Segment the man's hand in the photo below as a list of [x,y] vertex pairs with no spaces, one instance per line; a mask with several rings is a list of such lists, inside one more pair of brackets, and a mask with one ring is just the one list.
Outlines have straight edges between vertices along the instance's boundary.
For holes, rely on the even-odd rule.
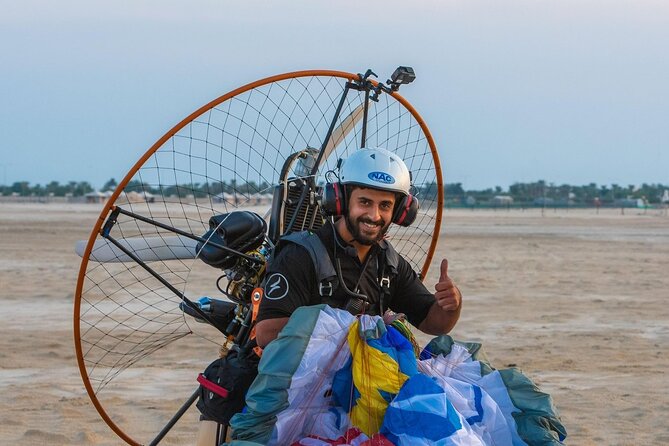
[[418,328],[425,333],[433,335],[447,334],[454,328],[460,316],[462,299],[461,293],[452,280],[448,275],[448,261],[443,258],[440,268],[440,276],[439,281],[435,286],[436,291],[435,295],[435,302],[431,307],[426,317],[421,323]]
[[447,259],[443,259],[440,268],[440,276],[439,281],[435,286],[436,293],[435,294],[435,298],[438,305],[445,311],[452,311],[458,309],[461,303],[462,299],[461,293],[452,280],[448,275],[448,263]]

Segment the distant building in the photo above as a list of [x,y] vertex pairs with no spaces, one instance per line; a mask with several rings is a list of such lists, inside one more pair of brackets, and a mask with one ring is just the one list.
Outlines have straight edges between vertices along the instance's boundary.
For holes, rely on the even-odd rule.
[[494,206],[510,206],[512,205],[514,201],[512,197],[507,195],[497,195],[492,198],[491,203]]
[[108,196],[104,193],[97,191],[93,191],[84,195],[85,201],[87,203],[103,203],[107,201]]
[[232,205],[236,205],[237,201],[235,195],[225,192],[223,192],[218,194],[213,197],[213,201],[216,203],[224,203]]
[[135,191],[131,191],[125,193],[126,198],[129,203],[140,203],[145,201],[143,196],[139,193]]

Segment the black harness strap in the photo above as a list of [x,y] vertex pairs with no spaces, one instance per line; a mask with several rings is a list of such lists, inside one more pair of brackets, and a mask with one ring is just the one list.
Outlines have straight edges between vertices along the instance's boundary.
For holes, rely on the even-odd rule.
[[291,242],[303,247],[307,250],[314,265],[319,283],[319,295],[322,297],[331,297],[338,285],[338,281],[337,274],[331,260],[327,250],[318,236],[310,231],[302,231],[300,232],[292,233],[281,238],[281,241]]
[[384,239],[385,249],[380,250],[386,255],[378,255],[378,282],[381,289],[381,293],[379,301],[379,310],[382,317],[384,314],[391,295],[390,287],[391,283],[391,278],[397,277],[397,272],[399,261],[399,256],[393,247]]
[[[291,242],[303,247],[307,250],[314,265],[319,283],[318,287],[320,298],[331,297],[339,285],[339,281],[343,279],[338,276],[326,247],[317,235],[309,231],[303,231],[290,234],[281,238],[281,242]],[[377,257],[378,261],[378,275],[377,279],[381,289],[379,303],[381,316],[387,308],[391,293],[390,288],[392,279],[397,276],[397,272],[399,261],[399,255],[389,243],[383,240],[384,246]]]

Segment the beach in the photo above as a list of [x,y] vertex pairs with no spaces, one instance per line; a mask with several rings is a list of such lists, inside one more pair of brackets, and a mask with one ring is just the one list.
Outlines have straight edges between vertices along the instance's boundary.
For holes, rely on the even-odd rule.
[[[449,272],[464,293],[462,316],[452,335],[457,340],[481,342],[493,367],[519,367],[552,397],[568,433],[567,445],[668,445],[669,427],[665,415],[669,408],[669,355],[669,217],[656,210],[585,209],[531,210],[445,210],[441,233],[433,264],[425,281],[430,290],[439,276],[439,259],[449,259]],[[0,204],[0,390],[0,444],[117,445],[123,442],[100,417],[85,391],[77,366],[73,338],[73,303],[80,259],[74,252],[75,241],[87,239],[102,207],[98,204]],[[108,400],[119,408],[119,424],[138,434],[138,440],[147,443],[194,390],[197,373],[216,357],[217,346],[190,335],[136,364],[124,385],[109,389]],[[160,444],[194,444],[197,425],[197,410],[193,407]],[[430,337],[418,336],[423,345]]]

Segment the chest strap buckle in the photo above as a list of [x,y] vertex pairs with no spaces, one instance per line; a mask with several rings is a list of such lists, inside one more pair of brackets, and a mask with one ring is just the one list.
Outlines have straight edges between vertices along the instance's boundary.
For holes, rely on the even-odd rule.
[[381,288],[389,288],[390,286],[390,278],[386,276],[387,277],[383,277],[379,280],[379,284]]
[[320,296],[325,297],[331,297],[333,294],[334,289],[333,288],[332,282],[328,282],[324,281],[319,283],[319,292]]

